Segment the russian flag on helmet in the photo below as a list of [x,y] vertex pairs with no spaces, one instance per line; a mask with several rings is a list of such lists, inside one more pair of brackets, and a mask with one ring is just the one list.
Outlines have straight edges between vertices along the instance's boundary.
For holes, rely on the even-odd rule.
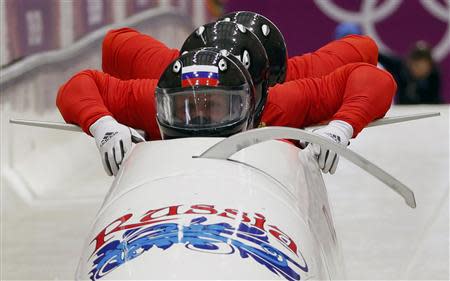
[[193,65],[187,66],[182,68],[182,87],[195,86],[218,86],[219,80],[218,67],[214,65]]

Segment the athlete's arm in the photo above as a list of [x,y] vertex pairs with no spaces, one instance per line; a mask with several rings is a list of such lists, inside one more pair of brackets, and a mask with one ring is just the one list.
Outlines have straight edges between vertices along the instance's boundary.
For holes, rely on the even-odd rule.
[[372,65],[364,63],[352,63],[344,66],[327,75],[320,78],[308,78],[295,80],[274,86],[270,89],[267,103],[261,120],[267,125],[299,128],[332,120],[343,120],[353,127],[353,138],[366,126],[375,119],[383,117],[389,108],[396,89],[396,83],[389,73]]
[[175,49],[171,49],[161,42],[148,35],[143,34],[131,28],[123,28],[112,30],[107,33],[104,39],[102,47],[102,65],[103,71],[117,78],[125,80],[132,79],[158,79],[168,65],[179,56],[179,51]]
[[73,76],[70,80],[60,87],[57,98],[56,103],[65,121],[69,123],[78,124],[88,135],[90,126],[100,118],[106,116],[111,116],[120,123],[138,129],[143,129],[151,139],[160,139],[160,134],[156,119],[154,95],[157,80],[148,79],[123,81],[102,72],[91,70],[86,70],[80,72]]
[[285,82],[297,79],[313,77],[320,77],[328,74],[340,67],[347,64],[352,63],[362,62],[376,65],[378,57],[378,48],[374,40],[367,36],[361,35],[350,35],[331,42],[314,52],[290,58],[288,61],[287,73]]

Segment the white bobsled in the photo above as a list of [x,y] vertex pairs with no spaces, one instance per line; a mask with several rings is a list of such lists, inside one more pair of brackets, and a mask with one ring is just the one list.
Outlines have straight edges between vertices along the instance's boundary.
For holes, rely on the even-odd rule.
[[[188,138],[140,143],[129,153],[112,185],[96,218],[83,251],[76,274],[77,280],[172,279],[251,279],[256,280],[279,279],[297,280],[308,279],[324,280],[345,278],[343,259],[332,220],[325,186],[315,158],[305,150],[299,153],[299,148],[280,139],[300,140],[318,144],[321,148],[334,151],[381,181],[403,198],[409,207],[416,208],[416,202],[412,190],[385,171],[360,155],[327,139],[303,130],[283,127],[267,127],[240,133],[227,138]],[[11,123],[80,132],[80,127],[62,123],[12,119]],[[372,122],[369,126],[376,126],[438,116],[439,112],[407,116],[389,117]]]
[[197,157],[222,138],[188,138],[144,143],[137,144],[126,160],[107,195],[90,232],[76,274],[76,279],[107,280],[140,279],[249,279],[256,280],[279,279],[297,280],[310,279],[344,279],[343,260],[336,235],[328,202],[326,189],[315,159],[308,152],[300,153],[297,147],[287,142],[273,140],[251,146],[236,153],[228,160]]

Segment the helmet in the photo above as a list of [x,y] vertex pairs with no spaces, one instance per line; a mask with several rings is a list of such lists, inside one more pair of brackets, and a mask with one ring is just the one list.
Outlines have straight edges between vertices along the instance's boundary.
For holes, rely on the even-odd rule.
[[269,86],[273,86],[277,83],[283,83],[286,76],[288,55],[287,57],[287,50],[284,38],[282,34],[275,24],[265,17],[257,13],[244,11],[235,12],[229,13],[221,17],[219,20],[235,22],[243,25],[254,33],[262,43],[268,56],[270,67],[269,82]]
[[251,75],[256,92],[255,116],[254,121],[256,127],[259,122],[267,98],[268,84],[268,75],[269,65],[267,56],[264,47],[255,35],[242,25],[234,23],[222,21],[208,24],[198,27],[185,41],[180,51],[182,53],[204,47],[212,47],[217,49],[225,55],[229,53],[238,58]]
[[206,48],[187,52],[181,56],[166,68],[159,80],[155,93],[157,108],[157,119],[163,139],[167,139],[183,137],[226,137],[253,127],[253,119],[255,104],[255,89],[248,71],[237,58],[216,51],[217,49]]

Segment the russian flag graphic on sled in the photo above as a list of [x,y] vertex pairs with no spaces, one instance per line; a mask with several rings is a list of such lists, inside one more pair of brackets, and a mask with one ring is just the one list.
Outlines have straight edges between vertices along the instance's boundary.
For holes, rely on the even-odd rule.
[[190,66],[182,67],[182,87],[195,86],[216,86],[219,84],[218,75],[218,67],[211,65],[194,65]]

